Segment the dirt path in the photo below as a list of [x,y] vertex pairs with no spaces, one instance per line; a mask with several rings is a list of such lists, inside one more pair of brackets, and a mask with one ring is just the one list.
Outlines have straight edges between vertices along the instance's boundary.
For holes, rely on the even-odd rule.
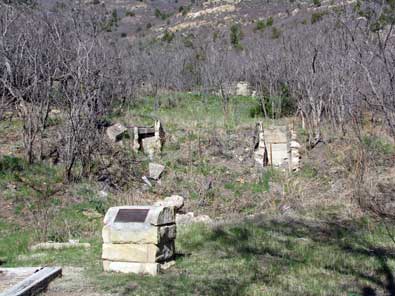
[[43,295],[48,296],[60,296],[64,295],[73,296],[108,296],[112,294],[104,294],[101,292],[95,291],[95,287],[91,285],[84,274],[84,269],[80,267],[63,267],[62,272],[63,276],[60,278],[58,278],[51,282],[47,290]]

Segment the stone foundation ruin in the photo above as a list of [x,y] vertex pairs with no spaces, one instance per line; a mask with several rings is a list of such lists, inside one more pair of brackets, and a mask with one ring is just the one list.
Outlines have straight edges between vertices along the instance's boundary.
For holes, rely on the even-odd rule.
[[102,255],[104,271],[109,271],[129,273],[157,275],[162,265],[174,258],[175,252],[175,243],[176,233],[175,214],[174,207],[152,206],[124,206],[110,208],[106,214],[104,220],[104,226],[102,232],[103,244]]
[[264,129],[262,121],[256,124],[256,129],[254,153],[255,161],[258,167],[262,167],[269,166],[286,169],[290,171],[295,171],[299,170],[300,160],[299,150],[300,146],[296,139],[296,133],[287,126],[274,126]]
[[113,124],[113,125],[107,128],[106,133],[108,138],[114,143],[118,142],[122,143],[123,139],[128,137],[132,139],[131,148],[136,152],[141,151],[145,153],[153,160],[154,156],[160,153],[165,140],[165,134],[162,123],[158,120],[156,120],[153,127],[146,127],[130,126],[126,127],[120,123]]
[[159,120],[156,120],[154,126],[155,127],[133,127],[133,140],[132,147],[134,151],[142,151],[148,155],[152,159],[155,154],[159,153],[162,149],[163,143],[164,145],[165,133],[162,124]]

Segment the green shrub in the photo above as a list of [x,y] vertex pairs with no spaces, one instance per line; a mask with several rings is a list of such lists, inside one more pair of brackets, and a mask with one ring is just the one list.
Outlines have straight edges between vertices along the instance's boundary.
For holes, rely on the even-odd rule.
[[118,17],[117,10],[115,9],[112,10],[111,16],[107,21],[103,22],[102,27],[103,30],[108,32],[112,32],[113,27],[118,27],[118,22],[119,18]]
[[3,174],[18,172],[19,172],[23,171],[26,164],[25,163],[22,159],[16,157],[10,156],[3,156],[3,157],[0,161],[0,175]]
[[130,17],[134,17],[135,15],[136,14],[132,11],[127,11],[125,15]]
[[181,12],[183,16],[185,16],[190,12],[191,8],[191,6],[186,6],[188,7],[183,7],[183,8],[182,12]]
[[219,33],[220,32],[216,31],[214,32],[213,33],[213,41],[215,42],[219,37]]
[[112,25],[116,27],[118,26],[118,22],[119,18],[118,17],[117,10],[115,9],[114,8],[112,12],[111,19]]
[[281,30],[280,30],[275,27],[273,27],[272,30],[272,39],[278,39],[281,35]]
[[175,36],[174,33],[170,32],[167,30],[166,30],[162,38],[162,42],[163,41],[170,43],[173,40]]
[[270,16],[267,21],[266,24],[267,27],[269,27],[273,25],[274,21],[272,17]]
[[395,146],[384,139],[374,135],[366,135],[368,136],[364,136],[362,140],[364,145],[367,150],[373,154],[380,155],[391,155],[395,153]]
[[258,20],[256,24],[255,31],[263,31],[265,29],[266,25],[264,20]]
[[[287,85],[285,83],[279,87],[281,88],[277,96],[270,96],[266,95],[263,99],[263,103],[265,104],[265,108],[267,116],[271,118],[279,118],[291,115],[295,113],[297,107],[295,101],[291,96]],[[260,110],[263,110],[263,106],[261,106],[261,100],[258,101]],[[252,110],[250,110],[250,115],[253,115]],[[260,111],[262,115],[263,115],[263,111]]]
[[192,48],[193,48],[193,42],[194,36],[193,34],[189,34],[183,38],[183,42],[185,47]]
[[311,24],[313,24],[321,20],[326,13],[327,12],[316,12],[312,14],[311,17]]
[[250,107],[249,111],[249,115],[251,118],[255,118],[259,117],[263,115],[263,112],[261,107],[258,103],[256,104],[255,105]]
[[321,4],[320,0],[313,0],[313,4],[318,7],[322,5]]
[[315,178],[317,176],[318,172],[316,168],[315,168],[310,164],[304,164],[301,169],[298,173],[301,177],[308,179]]
[[243,33],[240,24],[233,24],[230,29],[230,39],[231,43],[235,48],[242,49],[242,46],[240,42],[243,37]]
[[171,16],[171,14],[168,14],[164,12],[161,12],[160,9],[156,8],[155,11],[155,15],[158,19],[159,18],[163,20],[167,20],[166,19]]

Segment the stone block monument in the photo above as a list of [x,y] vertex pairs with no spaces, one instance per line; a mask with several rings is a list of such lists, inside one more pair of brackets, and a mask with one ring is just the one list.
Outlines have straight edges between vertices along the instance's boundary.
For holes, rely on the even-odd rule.
[[156,206],[123,206],[110,208],[106,214],[104,220],[104,226],[102,231],[103,245],[102,253],[103,265],[104,270],[118,272],[156,275],[160,270],[161,264],[165,263],[173,259],[175,254],[175,243],[176,233],[175,214],[174,207]]

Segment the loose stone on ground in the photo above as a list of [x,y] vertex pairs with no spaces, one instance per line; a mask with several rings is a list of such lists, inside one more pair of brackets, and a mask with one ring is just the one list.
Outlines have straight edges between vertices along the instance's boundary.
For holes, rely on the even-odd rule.
[[123,137],[127,131],[127,128],[123,125],[121,123],[117,123],[107,128],[106,133],[109,139],[114,143],[120,141]]
[[154,203],[155,206],[174,207],[178,212],[184,205],[184,199],[182,196],[176,195],[172,195],[168,197],[167,197],[163,200],[158,201]]
[[150,178],[155,180],[159,180],[165,168],[165,166],[157,163],[149,163],[149,176]]

